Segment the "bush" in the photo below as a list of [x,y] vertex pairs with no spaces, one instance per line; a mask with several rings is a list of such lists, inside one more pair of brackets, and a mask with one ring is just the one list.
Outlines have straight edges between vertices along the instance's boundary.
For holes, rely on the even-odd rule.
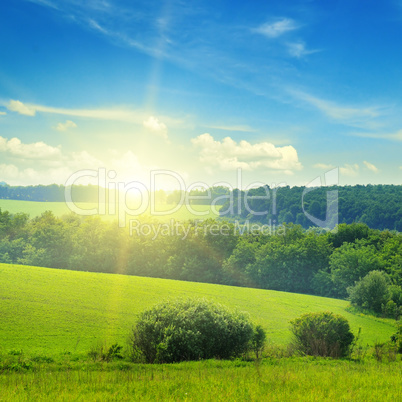
[[350,329],[348,321],[344,317],[328,312],[321,312],[317,313],[307,313],[296,319],[291,322],[291,329],[294,335],[296,348],[301,352],[308,355],[319,356],[342,357],[346,356],[350,353],[350,348],[354,339],[354,336]]
[[390,298],[390,286],[391,282],[388,275],[382,271],[371,271],[362,279],[355,284],[356,285],[347,289],[350,296],[351,303],[378,313],[381,313],[384,305],[385,306]]
[[201,299],[180,299],[175,301],[168,301],[160,304],[142,313],[130,336],[129,341],[133,360],[151,363],[165,363],[213,358],[226,359],[240,355],[248,350],[253,334],[253,326],[244,314],[230,311],[223,306]]
[[397,332],[391,336],[391,341],[395,344],[398,353],[402,354],[402,323],[397,323]]
[[392,362],[396,361],[398,350],[397,351],[397,346],[391,342],[386,342],[382,343],[376,342],[374,345],[372,354],[375,359],[379,362]]

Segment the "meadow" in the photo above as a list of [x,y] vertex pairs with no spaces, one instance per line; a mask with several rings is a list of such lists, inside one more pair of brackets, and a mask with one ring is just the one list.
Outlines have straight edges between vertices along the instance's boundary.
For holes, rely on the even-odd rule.
[[[361,328],[361,346],[387,340],[395,331],[394,321],[350,312],[347,301],[292,293],[181,281],[110,274],[93,273],[14,265],[0,264],[0,385],[2,401],[72,401],[136,400],[153,401],[224,401],[265,400],[276,401],[293,400],[394,401],[401,397],[402,365],[399,357],[387,358],[382,362],[373,360],[370,348],[358,360],[338,360],[308,357],[286,357],[286,347],[291,339],[288,321],[306,312],[329,310],[347,317],[355,334]],[[118,343],[125,346],[128,333],[139,312],[166,298],[190,296],[207,298],[236,309],[248,312],[253,322],[261,324],[268,334],[268,345],[264,359],[256,361],[237,359],[230,361],[212,360],[155,365],[135,364],[125,359],[108,362],[90,359],[88,351],[96,345]]]
[[398,362],[379,364],[375,362],[332,361],[329,359],[299,358],[289,359],[266,359],[260,364],[241,361],[220,361],[212,360],[166,365],[136,365],[128,363],[111,363],[100,365],[75,366],[71,364],[60,369],[56,364],[49,364],[37,370],[32,370],[24,373],[10,372],[0,376],[1,401],[45,401],[49,400],[72,401],[118,401],[142,400],[147,401],[243,401],[247,400],[256,401],[266,400],[273,401],[390,401],[401,400],[402,365]]
[[0,345],[4,351],[21,350],[25,353],[52,356],[68,353],[77,354],[86,353],[96,342],[117,343],[125,345],[130,329],[136,321],[137,314],[149,307],[167,298],[196,296],[213,300],[234,309],[248,312],[252,321],[263,326],[271,345],[287,345],[291,338],[288,321],[304,313],[315,311],[331,311],[342,315],[347,318],[355,334],[361,328],[361,344],[372,344],[377,341],[387,341],[395,331],[394,321],[350,312],[346,310],[349,303],[343,300],[275,291],[152,278],[96,273],[81,272],[4,264],[0,264],[0,307],[2,324],[0,328]]
[[[219,210],[221,206],[216,206],[214,211],[210,205],[193,205],[189,206],[185,204],[178,207],[174,204],[161,204],[155,205],[155,209],[159,215],[155,217],[160,221],[169,221],[172,219],[176,221],[184,221],[198,219],[218,218],[218,214],[214,212]],[[39,216],[46,211],[51,211],[54,215],[59,217],[72,213],[65,202],[43,202],[27,201],[0,199],[0,209],[3,211],[8,211],[12,214],[20,213],[24,213],[29,215],[31,219]],[[84,210],[98,209],[98,203],[76,203],[77,207]],[[139,216],[143,219],[148,219],[151,215],[149,205],[147,210],[139,215],[133,214],[127,214],[127,219],[134,218]],[[99,216],[109,221],[114,221],[118,220],[118,213],[107,213]],[[134,211],[139,208],[135,204],[126,206]],[[108,207],[105,208],[107,212]]]

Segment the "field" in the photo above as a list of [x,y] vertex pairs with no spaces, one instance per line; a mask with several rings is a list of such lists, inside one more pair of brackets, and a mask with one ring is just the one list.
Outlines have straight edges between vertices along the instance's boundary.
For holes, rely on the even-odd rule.
[[140,312],[165,298],[195,296],[211,299],[235,309],[248,312],[253,322],[262,324],[266,331],[271,344],[285,345],[290,341],[289,321],[305,312],[328,310],[346,316],[355,334],[362,327],[361,337],[363,344],[372,344],[376,341],[386,341],[395,332],[394,321],[367,316],[352,314],[344,309],[349,305],[346,301],[313,296],[247,288],[240,288],[218,285],[119,275],[81,272],[12,265],[0,264],[0,307],[2,324],[0,328],[0,344],[5,351],[14,350],[22,350],[27,353],[57,355],[64,352],[77,353],[85,353],[97,342],[117,342],[124,345],[131,326],[135,323],[136,315]]
[[[278,348],[283,350],[290,340],[289,321],[305,312],[328,310],[344,315],[349,321],[354,332],[362,327],[362,344],[386,341],[395,330],[394,321],[350,313],[346,310],[348,301],[281,292],[159,279],[0,264],[0,385],[2,401],[46,401],[50,400],[71,401],[135,400],[200,401],[212,400],[251,401],[269,400],[273,401],[296,400],[394,401],[401,397],[402,365],[399,357],[379,363],[370,357],[360,361],[302,357],[279,357]],[[123,345],[138,313],[165,298],[195,296],[215,300],[232,308],[248,312],[254,322],[262,324],[268,333],[269,343],[267,357],[259,362],[240,360],[226,361],[212,360],[165,365],[151,365],[135,364],[124,360],[107,363],[88,359],[87,352],[96,344],[117,342]]]
[[[12,214],[19,213],[26,213],[32,218],[39,216],[46,211],[52,211],[55,216],[60,216],[72,213],[65,202],[38,202],[0,199],[0,209],[3,211],[8,211]],[[216,218],[218,215],[214,212],[209,205],[183,205],[172,213],[168,212],[176,209],[176,205],[159,204],[155,206],[155,210],[159,213],[167,212],[168,213],[158,215],[157,219],[161,221],[168,221],[171,219],[178,221],[184,221],[196,219],[201,219]],[[77,203],[77,207],[83,210],[98,209],[98,204],[94,203]],[[110,221],[118,220],[118,214],[99,215]],[[138,216],[134,213],[127,214],[127,219],[132,219]],[[150,215],[149,207],[148,210],[139,216],[146,217]],[[139,207],[133,205],[128,207],[135,211]],[[220,206],[215,206],[216,210],[219,210]],[[198,212],[202,213],[199,216]]]
[[258,366],[251,362],[210,361],[151,366],[122,363],[101,367],[71,368],[61,371],[50,364],[46,369],[25,373],[10,373],[6,375],[0,375],[1,400],[38,401],[56,400],[69,401],[100,401],[111,400],[128,401],[133,400],[162,401],[243,401],[247,400],[256,401],[266,400],[273,401],[393,401],[400,400],[401,393],[402,367],[400,363],[378,364],[373,362],[357,363],[353,362],[303,358],[297,359],[266,360]]

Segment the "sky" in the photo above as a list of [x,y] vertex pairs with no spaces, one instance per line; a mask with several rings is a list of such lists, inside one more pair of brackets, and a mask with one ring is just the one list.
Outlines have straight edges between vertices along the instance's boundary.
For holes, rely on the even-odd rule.
[[302,186],[324,176],[326,172],[338,168],[340,185],[369,184],[402,184],[402,4],[400,0],[370,1],[314,1],[306,0],[276,1],[92,0],[14,0],[1,3],[0,19],[0,180],[12,185],[53,184],[96,182],[105,171],[108,182],[125,183],[137,181],[149,188],[173,189],[178,186],[227,185],[244,188],[260,184]]

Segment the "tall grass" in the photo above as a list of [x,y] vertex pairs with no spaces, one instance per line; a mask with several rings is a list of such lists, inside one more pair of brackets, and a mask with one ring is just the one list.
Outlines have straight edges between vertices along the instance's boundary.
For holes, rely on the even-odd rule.
[[250,400],[288,401],[293,400],[313,401],[322,400],[377,401],[390,401],[401,400],[402,366],[400,362],[391,364],[379,364],[368,362],[363,364],[347,361],[335,361],[320,359],[294,358],[296,359],[266,360],[259,365],[240,361],[208,361],[155,366],[149,365],[130,365],[126,363],[117,363],[107,369],[101,366],[94,370],[85,368],[60,371],[44,369],[35,372],[23,373],[13,373],[0,375],[1,400],[39,401],[50,400],[100,401],[107,400],[166,400],[179,401],[192,400],[196,401],[221,400],[239,401]]

